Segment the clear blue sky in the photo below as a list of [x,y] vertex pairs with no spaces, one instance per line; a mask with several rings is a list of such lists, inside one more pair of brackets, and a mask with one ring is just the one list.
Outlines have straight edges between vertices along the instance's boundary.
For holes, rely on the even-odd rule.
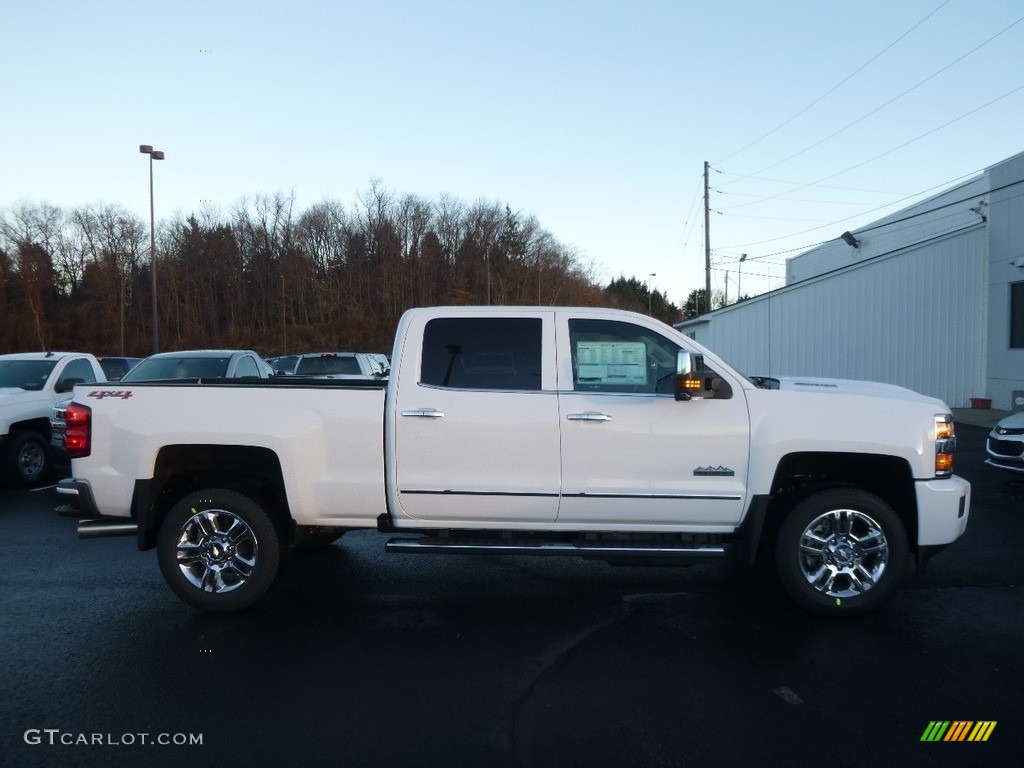
[[300,209],[328,197],[351,206],[374,178],[394,193],[500,202],[537,218],[543,227],[597,264],[604,279],[657,273],[652,285],[678,303],[703,281],[702,162],[712,163],[713,288],[736,292],[736,259],[744,252],[743,292],[757,293],[782,283],[784,253],[839,236],[1024,149],[1024,20],[1021,0],[904,0],[731,2],[423,1],[241,3],[7,2],[0,17],[0,210],[31,201],[66,206],[116,202],[148,219],[148,161],[137,146],[150,143],[167,154],[155,167],[157,218],[200,210],[205,199],[228,211],[241,197],[295,191]]

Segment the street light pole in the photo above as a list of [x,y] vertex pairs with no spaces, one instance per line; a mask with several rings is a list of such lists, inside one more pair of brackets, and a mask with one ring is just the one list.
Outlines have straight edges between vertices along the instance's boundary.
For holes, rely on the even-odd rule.
[[150,197],[151,219],[151,281],[152,303],[152,337],[153,353],[156,354],[159,350],[157,291],[156,262],[155,253],[155,212],[153,186],[153,160],[164,160],[164,151],[154,150],[151,145],[140,145],[139,149],[140,153],[148,154],[150,159]]
[[738,271],[737,292],[737,301],[742,299],[741,285],[742,273],[742,266],[743,262],[747,259],[747,254],[744,253],[740,255]]
[[648,279],[649,309],[648,315],[653,317],[652,308],[651,278],[655,277],[657,273],[649,273]]

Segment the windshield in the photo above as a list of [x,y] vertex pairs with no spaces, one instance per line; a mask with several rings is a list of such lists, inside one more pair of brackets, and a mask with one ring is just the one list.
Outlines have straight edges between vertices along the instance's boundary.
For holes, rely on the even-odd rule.
[[273,372],[280,374],[290,374],[294,373],[296,365],[300,357],[297,354],[292,356],[286,356],[275,358],[270,362]]
[[210,378],[222,378],[226,375],[230,359],[230,356],[218,357],[169,356],[145,359],[121,379],[125,382],[152,381],[174,379]]
[[0,388],[20,388],[26,390],[38,391],[42,389],[56,364],[57,360],[8,360],[0,362]]
[[296,370],[296,374],[303,375],[358,375],[362,374],[359,364],[354,356],[344,356],[324,355],[317,357],[305,357],[300,360]]

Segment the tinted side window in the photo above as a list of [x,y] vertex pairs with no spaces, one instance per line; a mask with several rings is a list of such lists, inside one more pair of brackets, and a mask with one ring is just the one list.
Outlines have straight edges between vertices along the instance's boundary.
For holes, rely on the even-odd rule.
[[467,389],[515,390],[537,391],[541,390],[542,322],[541,318],[438,318],[427,323],[424,333],[422,366],[420,380],[425,385]]
[[646,328],[612,320],[570,320],[569,327],[575,391],[592,391],[616,393],[672,393],[679,348],[675,343]]
[[72,379],[78,379],[85,383],[96,383],[96,378],[89,360],[81,359],[71,361],[61,374],[59,384],[66,382]]
[[259,377],[259,370],[254,359],[248,356],[244,356],[238,360],[236,367],[235,377]]

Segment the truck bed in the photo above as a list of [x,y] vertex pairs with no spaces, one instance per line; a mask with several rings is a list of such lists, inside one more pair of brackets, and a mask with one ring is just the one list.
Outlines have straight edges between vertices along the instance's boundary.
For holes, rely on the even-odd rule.
[[75,474],[102,475],[105,482],[93,485],[96,505],[107,514],[129,514],[136,480],[155,477],[169,457],[199,453],[204,445],[216,445],[221,463],[232,449],[269,452],[279,464],[290,511],[299,525],[373,527],[385,503],[384,474],[383,417],[387,382],[282,377],[270,380],[187,380],[163,383],[114,384],[77,387],[74,400],[92,408],[94,431],[110,437],[94,444],[91,456],[75,460]]

